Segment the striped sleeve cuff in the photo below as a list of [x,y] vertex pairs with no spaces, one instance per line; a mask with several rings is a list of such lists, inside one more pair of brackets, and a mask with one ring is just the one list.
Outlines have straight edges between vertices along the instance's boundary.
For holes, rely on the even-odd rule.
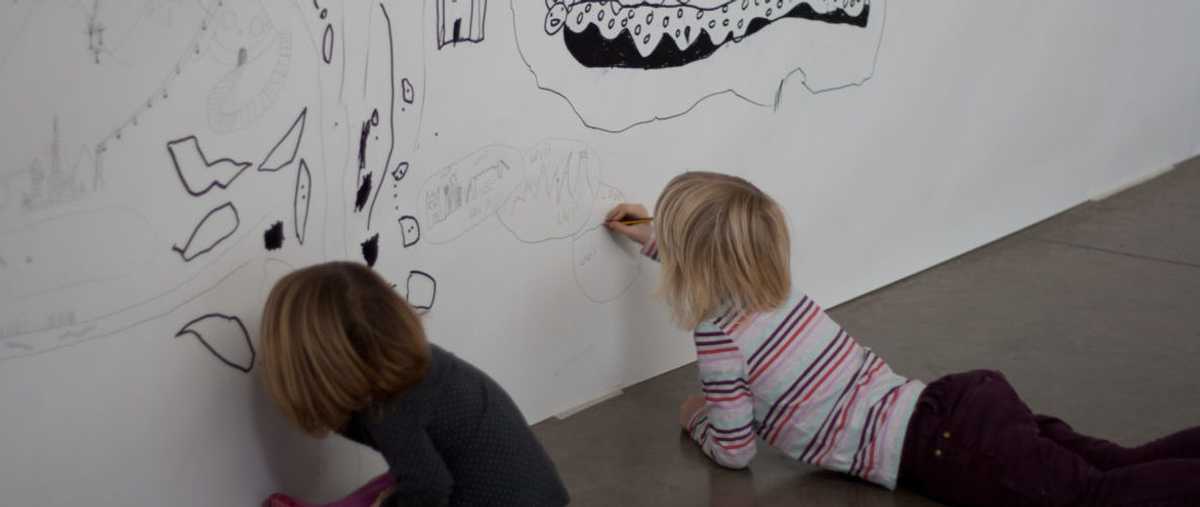
[[659,251],[656,237],[652,236],[643,246],[641,250],[641,253],[652,260],[659,261]]

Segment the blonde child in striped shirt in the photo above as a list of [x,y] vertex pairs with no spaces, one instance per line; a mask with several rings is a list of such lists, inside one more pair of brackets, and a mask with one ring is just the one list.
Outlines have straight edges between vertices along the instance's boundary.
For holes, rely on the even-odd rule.
[[622,223],[651,217],[641,204],[620,204],[606,216],[609,228],[642,244],[644,254],[662,263],[662,291],[679,325],[693,329],[702,394],[687,399],[681,407],[680,423],[713,461],[730,468],[745,468],[754,456],[759,439],[793,458],[894,489],[902,481],[926,495],[958,505],[1144,505],[1200,505],[1200,431],[1197,427],[1133,450],[1081,435],[1056,418],[1033,415],[1000,374],[989,370],[950,375],[928,385],[895,374],[879,356],[862,346],[807,296],[792,288],[789,233],[783,211],[769,196],[744,179],[710,172],[691,172],[674,178],[659,196],[652,225]]

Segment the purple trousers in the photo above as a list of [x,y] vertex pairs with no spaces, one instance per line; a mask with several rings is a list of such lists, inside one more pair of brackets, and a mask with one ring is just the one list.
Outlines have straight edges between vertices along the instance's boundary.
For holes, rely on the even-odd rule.
[[946,376],[928,385],[920,398],[908,427],[900,468],[900,484],[936,500],[960,507],[1009,506],[1200,506],[1200,427],[1192,428],[1136,448],[1126,448],[1107,441],[1077,434],[1065,422],[1051,417],[1034,415],[1000,373],[991,371],[974,371]]

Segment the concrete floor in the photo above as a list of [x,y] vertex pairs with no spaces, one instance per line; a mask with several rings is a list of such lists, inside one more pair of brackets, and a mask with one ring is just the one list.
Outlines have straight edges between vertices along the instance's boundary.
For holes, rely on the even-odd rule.
[[[1042,223],[832,310],[833,317],[885,358],[899,373],[928,381],[950,372],[980,368],[1001,369],[1035,411],[1060,416],[1081,431],[1126,444],[1137,444],[1189,426],[1200,425],[1200,384],[1195,363],[1200,356],[1200,159],[1193,159],[1167,174],[1105,200],[1082,205]],[[624,394],[564,420],[549,420],[535,427],[571,491],[575,505],[623,506],[773,505],[838,506],[939,506],[908,491],[893,492],[794,462],[762,443],[749,471],[727,471],[714,466],[676,428],[679,401],[697,390],[695,365],[688,365],[627,389]]]

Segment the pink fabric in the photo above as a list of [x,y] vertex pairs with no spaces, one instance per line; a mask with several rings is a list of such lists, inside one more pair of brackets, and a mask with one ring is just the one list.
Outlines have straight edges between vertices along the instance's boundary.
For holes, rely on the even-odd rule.
[[384,473],[373,479],[349,495],[339,500],[330,503],[322,504],[311,503],[296,499],[282,493],[275,493],[269,496],[263,503],[263,507],[369,507],[385,489],[394,484],[394,480],[389,473]]

